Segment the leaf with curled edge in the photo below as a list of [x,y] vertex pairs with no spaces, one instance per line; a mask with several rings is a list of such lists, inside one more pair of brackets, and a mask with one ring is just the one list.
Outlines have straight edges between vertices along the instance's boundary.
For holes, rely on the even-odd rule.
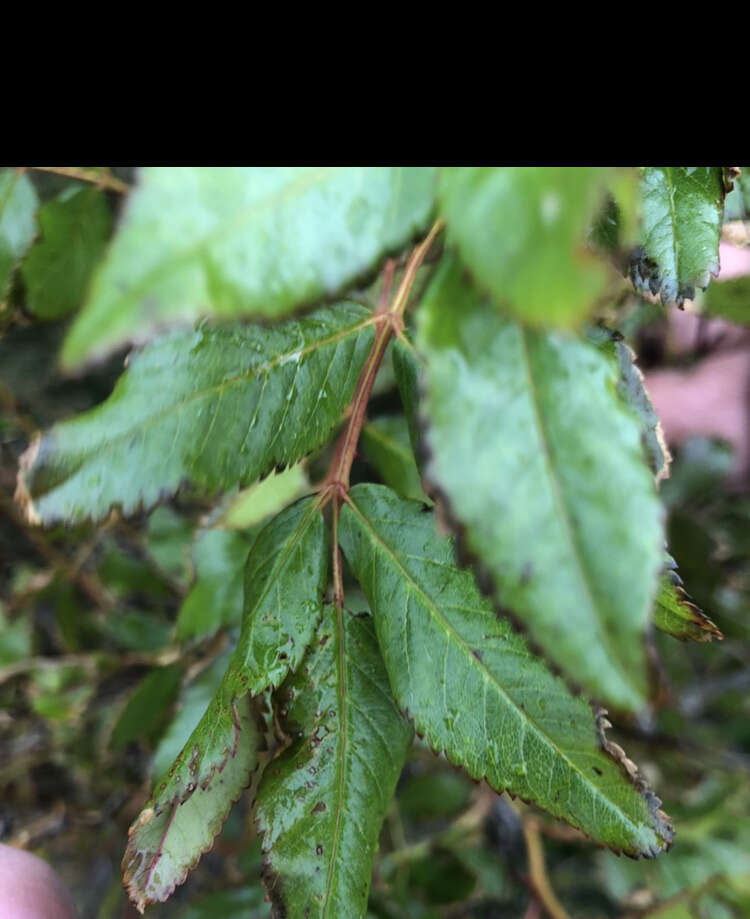
[[661,566],[663,546],[663,511],[643,456],[638,419],[617,395],[618,367],[594,346],[562,332],[530,329],[501,315],[475,291],[456,260],[444,260],[420,306],[418,347],[425,360],[421,409],[429,458],[426,480],[440,490],[453,520],[462,527],[462,547],[479,559],[498,603],[518,620],[545,654],[592,697],[620,709],[635,711],[645,704],[648,690],[645,633]]
[[257,326],[205,327],[169,334],[135,355],[107,401],[91,411],[57,425],[35,440],[22,457],[16,496],[31,523],[75,522],[102,519],[114,505],[127,514],[150,507],[187,481],[203,493],[248,484],[277,467],[288,466],[326,442],[347,406],[374,337],[372,315],[358,304],[341,303],[273,327]]
[[602,736],[585,701],[572,695],[560,678],[553,675],[479,593],[472,574],[456,568],[452,541],[436,536],[434,516],[416,502],[405,501],[383,486],[357,485],[350,491],[350,501],[341,509],[340,545],[371,606],[378,640],[397,704],[407,713],[435,751],[444,751],[451,762],[462,765],[473,779],[485,778],[496,791],[505,790],[537,805],[583,831],[599,843],[629,855],[652,857],[670,846],[673,831],[655,796],[634,785],[630,771],[622,761],[616,762],[602,749]]
[[617,390],[622,398],[636,414],[641,428],[641,438],[647,460],[657,483],[669,476],[669,469],[672,458],[668,448],[660,420],[654,409],[646,390],[643,375],[636,363],[636,354],[619,333],[600,325],[587,329],[587,338],[604,352],[610,354],[617,363],[619,375]]
[[142,343],[169,324],[192,322],[203,316],[229,319],[252,316],[277,318],[297,308],[337,294],[369,270],[388,252],[397,251],[428,225],[434,203],[435,167],[308,167],[151,167],[141,170],[137,187],[130,195],[119,228],[104,264],[93,280],[88,303],[71,328],[61,354],[65,367],[100,358],[127,341]]
[[314,642],[298,671],[283,684],[276,695],[282,730],[292,738],[290,746],[265,768],[256,799],[256,819],[262,834],[265,857],[263,880],[275,909],[274,915],[365,919],[371,872],[380,828],[399,776],[413,732],[396,708],[369,615],[355,616],[328,605]]
[[697,606],[693,603],[684,589],[683,581],[677,572],[677,565],[673,558],[667,553],[665,569],[655,601],[652,616],[653,625],[660,630],[682,641],[709,642],[715,639],[722,640],[724,636],[713,621]]
[[641,293],[659,295],[663,304],[681,306],[685,299],[694,299],[696,287],[706,290],[711,278],[719,275],[719,245],[724,207],[725,189],[722,167],[667,167],[646,167],[641,180],[642,216],[642,245],[632,254],[630,276],[636,290]]
[[123,865],[126,887],[133,902],[142,910],[147,903],[166,899],[212,842],[225,817],[230,803],[236,800],[258,763],[262,728],[255,725],[251,698],[278,684],[299,665],[322,613],[321,595],[328,574],[323,521],[316,500],[309,497],[286,509],[262,529],[251,550],[245,577],[245,603],[242,632],[220,684],[208,708],[166,775],[157,782],[154,796],[131,828]]

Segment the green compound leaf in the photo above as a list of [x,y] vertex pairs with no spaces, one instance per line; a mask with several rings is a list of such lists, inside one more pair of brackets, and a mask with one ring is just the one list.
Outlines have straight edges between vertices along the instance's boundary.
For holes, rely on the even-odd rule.
[[479,594],[471,573],[455,568],[452,541],[436,536],[433,514],[378,485],[358,485],[350,491],[350,503],[342,508],[340,535],[342,549],[371,606],[379,644],[395,697],[436,752],[443,750],[453,763],[462,765],[473,779],[486,778],[490,785],[533,802],[585,832],[600,843],[633,856],[653,856],[670,845],[673,832],[654,795],[644,788],[636,769],[617,746],[606,741],[587,704],[570,693],[564,683],[529,653],[525,643]]
[[153,167],[142,170],[139,186],[130,196],[122,223],[105,263],[94,279],[88,304],[75,323],[63,347],[62,360],[67,367],[104,355],[127,341],[143,342],[167,325],[203,317],[277,316],[338,292],[373,267],[385,253],[399,249],[428,224],[433,207],[435,174],[433,167]]
[[15,169],[0,170],[0,304],[2,304],[8,289],[14,267],[24,255],[31,244],[36,233],[36,213],[38,205],[37,195],[31,182],[26,175]]
[[354,617],[329,605],[303,666],[277,693],[282,729],[293,738],[290,746],[265,769],[256,800],[256,817],[263,839],[265,857],[264,882],[278,915],[362,919],[366,916],[370,877],[381,824],[403,765],[413,731],[395,707],[370,617]]
[[42,205],[39,210],[41,237],[32,248],[20,270],[26,289],[26,308],[38,318],[55,319],[77,310],[82,304],[91,274],[103,254],[111,226],[111,214],[103,193],[94,188],[67,188],[56,198]]
[[719,246],[724,204],[724,187],[721,167],[649,167],[644,170],[641,187],[642,205],[642,246],[636,251],[631,266],[631,278],[637,291],[660,296],[663,304],[681,306],[684,300],[694,298],[696,287],[707,288],[711,276],[717,277],[719,272]]
[[448,224],[448,236],[457,246],[463,261],[471,271],[480,289],[491,294],[496,304],[529,322],[542,324],[571,325],[585,317],[607,281],[607,266],[585,248],[587,231],[597,206],[601,204],[607,171],[599,168],[541,167],[460,167],[442,169],[439,187],[440,208]]
[[683,581],[677,572],[677,564],[671,556],[667,555],[666,571],[662,577],[652,613],[652,621],[656,628],[682,641],[708,642],[714,639],[723,639],[723,635],[713,621],[698,607],[690,599],[684,589]]
[[243,630],[218,690],[184,747],[156,788],[154,796],[129,831],[129,840],[123,863],[124,879],[129,895],[138,908],[166,899],[212,842],[222,824],[231,803],[236,800],[258,764],[258,752],[262,749],[261,734],[250,699],[283,680],[290,669],[298,667],[322,613],[321,595],[327,574],[323,519],[314,499],[304,499],[281,513],[260,532],[252,548],[246,572]]
[[403,415],[396,416],[381,416],[374,419],[362,429],[361,444],[364,455],[386,484],[404,497],[427,502],[421,486],[421,482],[411,445],[408,424]]
[[465,282],[455,261],[442,267],[421,306],[419,344],[426,361],[424,416],[430,465],[426,473],[448,500],[451,514],[465,529],[465,543],[493,579],[499,604],[513,613],[552,660],[597,699],[623,709],[637,710],[646,701],[647,679],[644,635],[662,561],[663,533],[661,507],[641,450],[639,422],[617,396],[617,367],[593,346],[559,333],[530,330],[500,316]]
[[17,496],[31,522],[99,520],[118,504],[126,515],[151,506],[186,481],[205,493],[251,483],[277,466],[290,465],[327,440],[349,401],[374,337],[371,314],[356,304],[342,303],[276,326],[202,327],[165,336],[134,356],[109,399],[92,411],[58,425],[33,442],[22,459]]

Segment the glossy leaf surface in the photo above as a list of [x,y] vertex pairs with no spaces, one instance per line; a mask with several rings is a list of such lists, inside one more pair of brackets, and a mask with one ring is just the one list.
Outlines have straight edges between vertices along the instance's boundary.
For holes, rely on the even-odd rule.
[[305,498],[286,509],[262,529],[251,549],[245,572],[243,627],[231,665],[248,679],[240,681],[256,695],[270,686],[277,687],[287,674],[298,667],[311,641],[322,612],[322,595],[328,575],[325,534],[322,515],[315,498]]
[[62,351],[63,364],[72,365],[103,354],[128,341],[142,342],[167,325],[203,317],[278,316],[323,297],[333,295],[374,266],[384,253],[400,248],[428,224],[433,205],[435,170],[431,167],[152,167],[142,170],[138,187],[130,196],[123,220],[105,264],[94,279],[88,304],[72,328]]
[[0,170],[0,304],[4,301],[14,267],[26,252],[34,238],[36,231],[35,217],[38,204],[38,198],[31,182],[27,176],[15,169]]
[[663,536],[660,505],[641,450],[639,421],[617,396],[618,368],[593,346],[560,333],[530,330],[503,318],[477,296],[453,262],[440,271],[422,304],[419,340],[426,362],[424,415],[430,464],[425,473],[447,498],[452,516],[463,526],[467,546],[494,581],[498,603],[513,613],[556,665],[598,699],[624,709],[637,709],[646,699],[645,629],[662,562]]
[[108,400],[96,409],[53,428],[32,444],[23,460],[17,495],[31,520],[44,523],[102,518],[117,504],[127,515],[172,493],[186,480],[204,493],[252,482],[275,467],[290,465],[327,440],[349,401],[374,335],[369,312],[358,305],[343,303],[277,326],[202,327],[170,334],[135,355]]
[[570,325],[583,318],[606,282],[607,270],[603,262],[585,249],[587,229],[596,209],[602,202],[606,171],[598,168],[534,167],[506,167],[450,167],[442,170],[439,188],[440,209],[448,224],[448,238],[456,244],[463,261],[470,270],[480,290],[490,293],[496,304],[529,322]]
[[111,225],[111,214],[103,193],[90,187],[67,189],[56,198],[44,203],[39,210],[40,237],[29,253],[22,266],[21,272],[26,290],[26,308],[39,318],[52,319],[61,317],[81,307],[92,272],[103,254]]
[[724,189],[721,167],[648,167],[643,172],[641,189],[642,201],[642,247],[631,265],[631,276],[637,291],[659,295],[664,305],[681,305],[685,299],[693,299],[696,288],[707,288],[711,276],[716,277],[719,271],[719,244],[724,204]]
[[278,915],[365,919],[371,871],[381,825],[404,762],[413,731],[396,709],[369,615],[355,617],[330,605],[325,611],[316,639],[301,669],[286,681],[277,694],[282,728],[292,739],[291,745],[265,769],[256,800],[256,816],[263,839],[265,857],[264,882]]
[[527,650],[526,644],[479,594],[472,575],[455,567],[452,542],[436,536],[433,515],[416,502],[405,501],[383,486],[360,485],[350,490],[351,503],[342,508],[340,539],[344,553],[371,606],[379,643],[395,698],[436,752],[443,750],[452,762],[462,765],[473,779],[485,778],[495,790],[507,790],[570,822],[599,842],[629,854],[653,856],[671,843],[671,828],[658,808],[659,801],[648,792],[639,793],[618,765],[600,747],[602,740],[588,704],[570,693],[563,682]]

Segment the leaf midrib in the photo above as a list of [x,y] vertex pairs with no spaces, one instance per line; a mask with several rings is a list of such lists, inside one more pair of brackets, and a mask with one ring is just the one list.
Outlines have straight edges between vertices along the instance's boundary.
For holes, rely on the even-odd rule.
[[338,634],[338,668],[337,691],[340,713],[339,752],[337,766],[337,791],[336,816],[330,854],[323,917],[328,916],[328,910],[331,900],[331,893],[334,872],[337,862],[336,856],[338,849],[343,806],[344,784],[344,777],[346,772],[347,722],[348,713],[346,707],[345,676],[346,659],[345,638],[345,630],[342,617],[342,611],[341,607],[336,607],[336,627]]
[[617,662],[617,670],[621,680],[639,697],[638,689],[630,681],[617,656],[593,586],[582,556],[582,552],[577,539],[567,503],[563,498],[562,489],[555,471],[545,427],[542,418],[536,385],[532,374],[527,342],[527,330],[519,323],[520,352],[527,384],[527,391],[543,459],[554,500],[558,510],[558,517],[564,528],[578,575],[589,605],[599,626],[598,640],[605,648],[610,662]]
[[670,236],[671,236],[675,278],[677,289],[677,296],[680,297],[680,290],[682,286],[680,275],[679,256],[679,243],[677,239],[677,234],[679,226],[674,203],[675,188],[672,180],[671,167],[665,167],[664,173],[666,181],[668,187],[667,198],[671,228]]
[[[484,677],[484,682],[492,684],[524,723],[563,760],[567,763],[573,773],[577,774],[585,786],[592,790],[596,797],[603,801],[607,809],[616,813],[637,834],[640,828],[628,817],[595,786],[579,766],[571,761],[552,738],[530,718],[529,714],[518,706],[481,660],[476,659],[468,646],[441,614],[434,602],[428,597],[406,569],[402,566],[397,557],[387,544],[383,541],[368,519],[357,506],[350,494],[347,506],[358,516],[373,539],[379,545],[401,574],[406,585],[421,598],[435,620],[441,625],[447,636],[452,638],[464,653],[470,666],[478,670]],[[648,829],[656,836],[655,831],[649,825]]]

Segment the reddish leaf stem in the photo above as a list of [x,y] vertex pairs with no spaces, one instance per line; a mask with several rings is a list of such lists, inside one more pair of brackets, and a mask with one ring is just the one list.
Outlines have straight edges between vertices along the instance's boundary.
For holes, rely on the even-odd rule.
[[350,473],[373,385],[391,335],[400,336],[403,330],[402,316],[418,269],[436,237],[443,228],[445,222],[438,220],[433,225],[427,236],[412,252],[390,307],[386,308],[396,264],[390,259],[385,264],[383,275],[383,286],[375,316],[375,336],[371,349],[361,373],[348,412],[348,421],[339,439],[326,477],[320,487],[320,507],[332,500],[333,601],[340,610],[343,606],[343,587],[340,552],[337,541],[338,518],[341,502],[347,499]]

